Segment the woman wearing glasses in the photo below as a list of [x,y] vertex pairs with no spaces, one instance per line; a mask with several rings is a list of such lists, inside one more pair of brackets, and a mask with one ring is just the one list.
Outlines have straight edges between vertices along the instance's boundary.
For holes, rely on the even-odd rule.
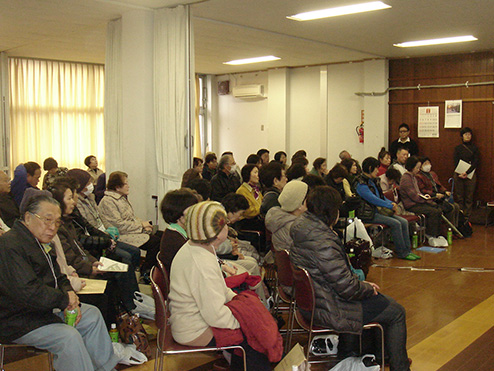
[[[73,179],[67,178],[62,178],[56,180],[49,189],[55,199],[60,203],[62,210],[62,221],[58,233],[68,265],[76,269],[77,274],[82,277],[101,278],[109,280],[105,293],[111,298],[121,300],[126,310],[136,312],[145,318],[154,319],[154,307],[149,307],[133,297],[139,290],[132,261],[125,261],[128,266],[127,272],[111,273],[104,273],[98,269],[101,264],[89,250],[96,254],[99,251],[106,250],[106,256],[114,260],[121,260],[115,252],[116,244],[109,236],[95,235],[78,235],[76,228],[76,222],[72,213],[75,207],[77,195],[76,191],[77,185]],[[139,293],[135,296],[141,298],[143,294]]]

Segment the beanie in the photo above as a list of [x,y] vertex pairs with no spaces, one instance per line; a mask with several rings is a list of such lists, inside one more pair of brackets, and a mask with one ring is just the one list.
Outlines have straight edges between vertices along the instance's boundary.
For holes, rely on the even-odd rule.
[[77,193],[81,193],[81,192],[86,186],[91,178],[91,176],[87,171],[80,169],[72,169],[68,171],[66,175],[71,178],[75,180],[78,184],[78,188],[76,190]]
[[185,210],[185,221],[187,236],[192,242],[201,243],[207,243],[216,238],[227,223],[227,216],[223,207],[220,203],[212,201],[204,201],[191,206]]
[[292,180],[286,184],[281,193],[278,199],[282,210],[289,212],[295,211],[297,209],[302,206],[304,200],[307,194],[308,188],[307,184],[299,180]]

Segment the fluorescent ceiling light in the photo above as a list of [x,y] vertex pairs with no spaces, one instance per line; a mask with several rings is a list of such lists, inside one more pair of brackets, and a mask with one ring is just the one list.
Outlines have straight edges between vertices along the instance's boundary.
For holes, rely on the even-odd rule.
[[297,15],[287,16],[288,19],[299,21],[305,21],[338,16],[358,13],[379,10],[390,8],[392,7],[380,1],[371,2],[346,6],[332,8],[308,12],[296,14]]
[[413,41],[395,44],[392,44],[397,47],[412,47],[425,46],[443,44],[463,42],[474,41],[479,40],[473,36],[469,35],[470,36],[462,36],[445,38],[425,40],[417,41]]
[[278,60],[281,58],[274,56],[262,56],[264,57],[259,57],[243,59],[228,61],[229,62],[225,62],[222,64],[234,65],[238,65],[256,63],[270,61]]

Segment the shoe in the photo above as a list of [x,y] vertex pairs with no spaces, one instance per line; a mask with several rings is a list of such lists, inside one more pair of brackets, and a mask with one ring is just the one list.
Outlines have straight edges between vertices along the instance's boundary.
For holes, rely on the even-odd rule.
[[411,254],[411,253],[409,254],[405,257],[399,259],[402,259],[412,261],[418,260],[417,257],[417,255]]
[[421,258],[421,257],[413,253],[411,253],[409,254],[413,256],[417,259],[415,260],[420,260]]

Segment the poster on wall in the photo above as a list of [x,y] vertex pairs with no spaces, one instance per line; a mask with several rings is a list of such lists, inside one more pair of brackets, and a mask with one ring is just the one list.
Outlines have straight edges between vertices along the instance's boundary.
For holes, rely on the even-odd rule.
[[445,115],[444,128],[462,128],[462,100],[445,100]]
[[439,138],[439,106],[429,106],[427,107],[418,107],[418,138]]

